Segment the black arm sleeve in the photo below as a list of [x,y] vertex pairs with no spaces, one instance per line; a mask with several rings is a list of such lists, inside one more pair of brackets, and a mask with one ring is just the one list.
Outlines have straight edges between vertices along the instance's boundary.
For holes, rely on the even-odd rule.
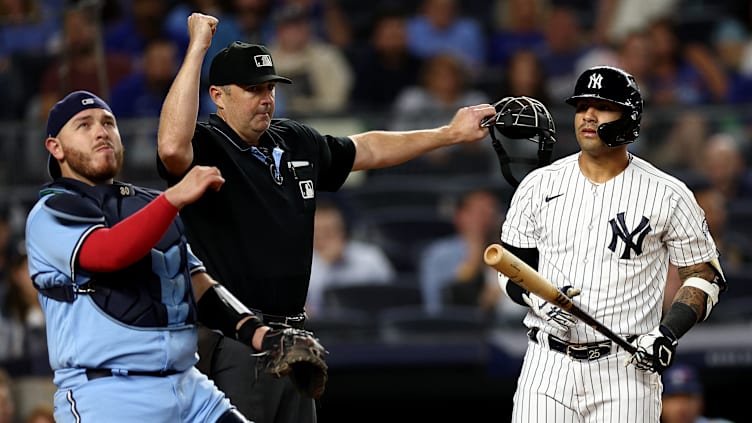
[[662,320],[661,325],[667,327],[675,335],[677,339],[682,337],[687,332],[700,320],[700,318],[691,307],[686,304],[679,302],[674,302],[666,315]]
[[[502,242],[503,248],[507,250],[519,258],[528,265],[537,270],[539,261],[539,251],[535,248],[521,248],[510,245],[506,243]],[[526,307],[527,305],[522,298],[522,294],[527,294],[528,292],[518,285],[514,283],[506,283],[506,289],[507,295],[515,302]]]
[[[227,299],[225,293],[219,285],[212,285],[202,296],[197,303],[199,321],[211,329],[215,329],[219,330],[226,336],[235,339],[250,343],[250,338],[258,327],[263,326],[260,320],[247,310],[243,310],[233,306],[232,301]],[[254,316],[243,324],[240,329],[236,331],[236,324],[247,316]]]

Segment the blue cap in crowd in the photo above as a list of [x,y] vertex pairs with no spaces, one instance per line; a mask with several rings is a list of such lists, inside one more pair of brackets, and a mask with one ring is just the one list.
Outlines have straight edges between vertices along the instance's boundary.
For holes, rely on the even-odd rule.
[[694,395],[703,393],[703,387],[695,369],[688,365],[678,364],[671,367],[664,372],[662,376],[663,388],[663,395]]
[[[77,114],[82,111],[87,109],[98,108],[106,110],[112,114],[112,111],[108,104],[100,98],[91,92],[81,90],[72,92],[53,106],[49,113],[47,123],[47,137],[56,137],[64,125]],[[55,179],[61,176],[61,171],[58,163],[56,159],[50,155],[48,158],[48,172],[51,177]]]

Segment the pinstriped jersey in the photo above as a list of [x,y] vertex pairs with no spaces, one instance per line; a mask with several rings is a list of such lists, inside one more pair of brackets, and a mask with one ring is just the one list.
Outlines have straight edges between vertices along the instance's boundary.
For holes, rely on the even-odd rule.
[[[595,184],[580,172],[577,153],[533,171],[525,177],[516,190],[502,227],[501,241],[520,248],[537,248],[539,252],[539,272],[558,287],[572,285],[583,292],[572,300],[586,312],[620,335],[646,334],[659,324],[669,261],[680,267],[707,262],[717,257],[716,246],[708,230],[703,211],[686,185],[640,158],[630,155],[630,162],[624,171],[605,183]],[[577,343],[591,342],[605,339],[602,335],[580,321],[568,333],[561,333],[530,312],[523,321],[528,327],[537,326],[545,331]]]

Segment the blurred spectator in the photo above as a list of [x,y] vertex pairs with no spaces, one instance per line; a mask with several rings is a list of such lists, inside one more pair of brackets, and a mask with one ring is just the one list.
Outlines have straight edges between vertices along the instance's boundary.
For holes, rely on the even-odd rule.
[[677,11],[678,0],[597,0],[597,14],[592,37],[594,42],[599,43],[622,44],[629,34],[645,30],[650,22],[663,17],[674,15]]
[[700,156],[699,169],[711,182],[717,188],[723,193],[727,200],[731,202],[743,199],[752,199],[752,173],[747,166],[743,149],[735,137],[726,133],[717,133],[708,139]]
[[3,100],[0,104],[0,120],[22,118],[27,107],[29,100],[38,90],[40,76],[54,52],[54,40],[60,29],[59,11],[53,6],[54,2],[38,0],[1,0],[0,5],[0,84],[3,88]]
[[452,236],[434,241],[426,246],[420,261],[419,276],[424,305],[428,312],[437,313],[445,306],[456,305],[476,306],[491,318],[495,318],[497,313],[515,312],[511,301],[500,304],[504,299],[497,281],[497,273],[483,262],[483,252],[488,245],[498,239],[501,223],[503,219],[503,210],[495,194],[485,190],[473,190],[463,194],[455,207],[453,218],[456,233]]
[[694,105],[724,101],[728,94],[728,80],[716,57],[703,45],[697,42],[684,42],[680,37],[674,22],[668,18],[653,21],[648,28],[648,33],[653,53],[650,76],[647,80],[647,87],[651,95],[651,102],[655,105]]
[[105,27],[104,36],[104,45],[107,52],[127,55],[135,62],[142,57],[148,41],[158,38],[172,38],[179,47],[178,51],[182,53],[186,50],[188,43],[188,35],[183,22],[183,29],[170,32],[166,25],[170,2],[147,0],[127,0],[127,10],[119,20]]
[[15,401],[13,395],[12,380],[6,370],[0,367],[0,423],[16,423]]
[[396,9],[382,9],[375,15],[368,42],[363,48],[353,49],[351,54],[355,78],[355,82],[350,102],[353,106],[371,111],[381,111],[389,108],[394,102],[397,96],[404,88],[417,84],[418,80],[418,73],[423,61],[407,49],[406,18],[403,11]]
[[676,363],[662,374],[663,389],[661,423],[733,423],[727,419],[717,418],[709,418],[703,416],[705,406],[703,385],[696,371],[692,366]]
[[704,160],[703,149],[710,131],[708,119],[704,113],[694,110],[690,110],[685,112],[681,112],[676,118],[668,133],[661,142],[654,146],[644,146],[650,151],[646,154],[650,157],[655,166],[671,173],[680,172],[700,168]]
[[742,70],[742,64],[745,60],[745,49],[747,45],[752,45],[750,41],[750,32],[744,27],[743,20],[750,20],[750,9],[748,1],[739,1],[737,7],[740,12],[736,15],[727,14],[719,19],[712,34],[711,46],[716,53],[722,66],[728,75],[729,85],[727,101],[733,103],[746,103],[752,100],[752,74]]
[[552,7],[546,21],[543,26],[546,44],[540,59],[546,72],[547,89],[553,99],[563,99],[569,96],[572,90],[572,81],[576,80],[577,74],[577,64],[591,47],[575,9],[565,5],[557,5]]
[[485,64],[486,49],[484,33],[482,27],[476,19],[469,17],[461,17],[457,0],[423,0],[418,14],[409,19],[407,28],[409,49],[418,56],[425,59],[440,54],[449,54],[458,58],[468,72],[477,71]]
[[353,83],[353,74],[349,63],[342,52],[333,45],[317,39],[312,30],[311,16],[306,9],[296,6],[291,6],[280,11],[275,15],[276,29],[276,38],[269,48],[273,57],[276,70],[279,74],[292,79],[293,84],[277,89],[277,96],[284,106],[281,116],[286,112],[290,114],[307,115],[314,113],[334,113],[344,111],[348,103]]
[[53,407],[49,406],[37,406],[31,410],[22,423],[55,423]]
[[488,46],[488,65],[506,67],[513,56],[520,50],[525,50],[537,54],[544,50],[545,40],[543,29],[544,16],[548,9],[548,0],[495,0],[494,5],[496,27],[490,34]]
[[393,130],[406,130],[436,126],[449,121],[456,109],[461,107],[488,102],[488,97],[480,91],[472,89],[463,65],[456,57],[446,54],[439,54],[428,59],[421,68],[419,85],[408,86],[400,92],[393,105],[392,110],[393,121],[389,128]]
[[546,105],[551,104],[551,99],[547,90],[544,72],[541,62],[535,53],[531,50],[520,49],[516,51],[510,56],[508,65],[502,81],[501,87],[494,94],[493,100],[497,100],[507,96],[526,96],[534,98]]
[[172,40],[161,38],[149,41],[144,54],[143,69],[135,72],[121,81],[113,87],[110,102],[111,108],[118,118],[158,118],[161,110],[162,103],[177,73],[179,64],[178,59],[177,47]]
[[4,304],[9,289],[8,276],[9,271],[10,245],[14,230],[11,220],[11,213],[9,205],[7,204],[5,200],[0,200],[0,304]]
[[91,8],[81,8],[75,7],[66,11],[64,17],[64,42],[62,54],[53,62],[49,65],[44,74],[40,90],[40,96],[37,114],[38,120],[45,121],[50,108],[67,93],[74,90],[87,90],[104,98],[109,98],[110,87],[116,84],[129,75],[132,70],[131,59],[126,55],[111,53],[102,54],[100,34],[98,24]]
[[720,260],[725,271],[730,272],[738,271],[752,264],[752,240],[732,227],[728,226],[728,213],[727,206],[728,202],[724,194],[703,177],[699,177],[696,182],[687,182],[693,191],[700,207],[704,210],[709,231],[713,237],[718,249],[721,253]]
[[[409,86],[402,90],[396,99],[391,109],[391,121],[388,126],[392,130],[409,130],[430,127],[440,126],[449,122],[457,108],[489,102],[487,95],[479,90],[471,89],[468,78],[462,65],[456,57],[446,54],[441,54],[431,58],[422,65],[420,76],[419,85]],[[488,173],[493,153],[489,143],[475,143],[471,145],[459,145],[433,151],[392,169],[388,172],[449,173],[459,174],[470,173]]]
[[0,314],[0,339],[5,340],[0,345],[0,363],[13,371],[15,376],[24,375],[52,375],[48,359],[44,317],[38,297],[38,293],[32,283],[29,273],[25,244],[21,241],[13,244],[9,264],[7,279],[9,283],[9,290]]
[[231,14],[232,13],[243,36],[239,39],[252,44],[269,44],[272,38],[271,11],[271,0],[232,0]]
[[[752,37],[747,36],[742,50],[740,54],[739,63],[739,70],[744,76],[752,78]],[[736,15],[741,18],[748,35],[752,30],[752,5],[746,1],[740,1],[739,3],[743,9]]]
[[650,92],[646,82],[652,65],[652,51],[649,38],[645,31],[634,31],[625,35],[617,45],[616,51],[617,55],[617,66],[632,74],[635,78],[637,82],[644,101],[650,101]]
[[752,78],[752,39],[750,35],[752,28],[752,4],[747,0],[729,1],[727,12],[723,16],[718,18],[712,34],[713,45],[723,63],[730,68]]
[[352,29],[349,23],[349,19],[341,8],[338,0],[271,0],[274,4],[274,11],[276,11],[292,8],[305,10],[310,20],[311,28],[315,37],[344,51],[349,47],[352,41]]
[[53,6],[55,2],[40,0],[1,0],[0,5],[0,41],[0,58],[4,59],[16,53],[46,55],[50,52],[54,38],[60,27],[57,14],[58,10]]
[[322,312],[324,304],[323,293],[328,287],[337,286],[382,283],[391,283],[395,277],[395,270],[384,252],[376,245],[351,239],[349,229],[342,210],[332,201],[318,200],[314,222],[314,236],[313,243],[314,250],[306,312],[315,319],[315,315]]

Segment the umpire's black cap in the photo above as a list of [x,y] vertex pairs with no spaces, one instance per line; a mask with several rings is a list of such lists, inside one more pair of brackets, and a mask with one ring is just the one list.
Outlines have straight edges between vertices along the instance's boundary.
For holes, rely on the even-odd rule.
[[[91,92],[80,90],[71,93],[54,105],[51,109],[48,115],[47,126],[47,137],[56,137],[68,121],[81,111],[94,108],[100,108],[112,113],[112,110],[106,102]],[[53,156],[49,154],[47,167],[49,175],[53,179],[61,177],[61,170],[57,161]]]
[[246,85],[256,85],[271,81],[292,84],[290,79],[277,75],[270,52],[265,46],[261,45],[235,41],[217,53],[211,62],[209,74],[209,84],[219,86],[231,84]]

